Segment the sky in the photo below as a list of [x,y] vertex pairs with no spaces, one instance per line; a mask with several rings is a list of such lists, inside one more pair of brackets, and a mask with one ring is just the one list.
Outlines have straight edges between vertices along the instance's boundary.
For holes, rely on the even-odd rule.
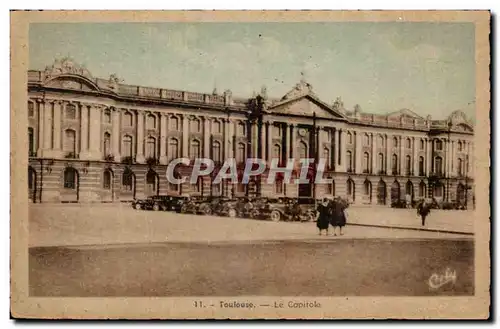
[[338,96],[342,98],[345,108],[350,110],[358,103],[363,112],[383,114],[407,108],[422,116],[432,115],[434,119],[444,118],[455,110],[462,110],[474,121],[475,77],[474,25],[470,23],[424,23],[307,22],[303,23],[47,23],[31,24],[29,45],[30,53],[30,69],[43,69],[57,58],[68,56],[78,63],[85,65],[95,77],[107,78],[114,73],[127,84],[209,93],[216,87],[220,93],[229,88],[237,97],[251,97],[254,91],[259,92],[262,86],[266,86],[269,97],[280,98],[301,79],[301,71],[321,100],[331,105]]

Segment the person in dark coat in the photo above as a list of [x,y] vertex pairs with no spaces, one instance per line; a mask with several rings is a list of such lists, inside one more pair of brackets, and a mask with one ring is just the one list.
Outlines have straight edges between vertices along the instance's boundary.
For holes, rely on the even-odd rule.
[[329,221],[329,216],[330,208],[328,205],[328,199],[324,198],[322,203],[318,205],[317,210],[318,215],[317,220],[317,226],[319,230],[319,235],[321,235],[323,230],[326,230],[326,235],[328,235],[328,230],[330,222]]
[[420,204],[419,205],[417,208],[417,212],[418,214],[421,218],[422,222],[422,226],[425,226],[425,221],[430,212],[430,205],[429,205],[425,202],[424,202]]
[[333,201],[332,208],[332,213],[331,222],[330,222],[334,229],[334,236],[336,236],[336,228],[339,227],[339,235],[343,235],[342,229],[346,224],[346,219],[345,212],[346,206],[342,200],[338,198]]

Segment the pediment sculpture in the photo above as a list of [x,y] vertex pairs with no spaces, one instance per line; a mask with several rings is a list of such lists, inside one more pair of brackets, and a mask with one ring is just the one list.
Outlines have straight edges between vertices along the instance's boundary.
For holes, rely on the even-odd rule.
[[76,63],[68,57],[61,59],[56,59],[52,65],[46,67],[44,72],[46,80],[47,79],[60,75],[67,74],[77,75],[85,77],[92,80],[94,79],[88,69],[83,66]]

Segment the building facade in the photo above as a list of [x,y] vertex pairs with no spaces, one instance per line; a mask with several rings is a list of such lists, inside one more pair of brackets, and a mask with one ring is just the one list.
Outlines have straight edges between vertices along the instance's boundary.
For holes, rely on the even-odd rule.
[[[64,57],[42,71],[28,71],[29,194],[31,202],[119,202],[159,194],[183,195],[268,196],[306,197],[341,196],[350,198],[354,203],[388,205],[399,199],[433,197],[440,201],[471,203],[473,199],[474,171],[473,124],[458,110],[442,120],[424,118],[406,109],[383,115],[364,113],[359,106],[347,112],[339,98],[330,106],[315,95],[310,84],[302,80],[280,99],[269,99],[264,88],[258,96],[247,99],[234,97],[229,90],[207,94],[122,84],[114,74],[108,79],[95,78],[85,68]],[[219,166],[226,158],[235,158],[240,165],[249,157],[278,158],[284,164],[288,158],[325,158],[327,165],[324,177],[330,181],[326,184],[302,184],[286,183],[280,178],[273,184],[266,184],[265,174],[246,185],[224,181],[219,185],[212,184],[213,177],[201,177],[197,183],[169,184],[165,174],[168,163],[178,157],[190,158],[209,157]],[[186,172],[176,171],[181,176]]]

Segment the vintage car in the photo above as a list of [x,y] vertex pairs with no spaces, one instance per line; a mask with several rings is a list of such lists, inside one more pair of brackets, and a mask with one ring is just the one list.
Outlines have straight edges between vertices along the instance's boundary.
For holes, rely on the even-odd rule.
[[238,199],[235,205],[236,212],[238,217],[245,218],[257,219],[262,218],[263,212],[262,214],[263,208],[267,203],[268,199],[264,198],[256,198],[245,197]]
[[152,196],[148,197],[145,199],[137,199],[132,202],[132,206],[134,209],[141,210],[152,210],[156,211],[163,210],[168,210],[169,206],[168,205],[170,196],[162,195],[155,195],[157,196]]
[[207,200],[208,201],[200,206],[200,212],[206,215],[212,215],[232,217],[233,218],[237,216],[236,205],[238,200],[234,200],[227,197],[212,197]]
[[266,206],[260,209],[261,217],[273,221],[313,221],[315,218],[315,200],[310,198],[280,198],[276,199],[269,199]]
[[200,197],[196,196],[192,196],[194,197],[186,197],[181,206],[181,208],[180,212],[183,213],[194,214],[198,214],[199,212],[200,205],[202,204],[204,199]]
[[189,197],[185,196],[170,196],[167,203],[167,208],[166,210],[170,211],[174,211],[178,213],[180,213],[182,209],[183,204],[187,202]]

